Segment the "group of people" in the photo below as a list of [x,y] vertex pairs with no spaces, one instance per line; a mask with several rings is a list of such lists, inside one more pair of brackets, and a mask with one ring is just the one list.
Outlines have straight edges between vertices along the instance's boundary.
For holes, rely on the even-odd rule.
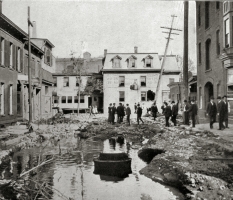
[[[123,122],[124,116],[126,116],[127,121],[130,126],[130,120],[131,110],[128,103],[127,105],[126,103],[126,108],[123,103],[119,103],[119,106],[116,107],[115,103],[110,103],[108,109],[108,122],[112,124],[115,124],[115,114],[117,114],[117,122],[119,123]],[[142,111],[142,107],[141,109],[140,104],[136,104],[135,110],[137,114],[137,119],[138,125],[140,120],[143,124],[144,123],[142,119],[141,120]]]
[[[225,128],[229,128],[228,125],[228,114],[230,111],[230,105],[228,101],[227,102],[227,97],[225,94],[223,97],[219,96],[217,98],[217,105],[214,101],[214,98],[212,97],[210,98],[210,102],[208,103],[206,113],[209,118],[210,124],[210,129],[213,129],[213,125],[216,121],[216,117],[218,116],[219,125],[219,129],[217,130],[224,130]],[[225,125],[223,124],[224,122],[225,124]]]

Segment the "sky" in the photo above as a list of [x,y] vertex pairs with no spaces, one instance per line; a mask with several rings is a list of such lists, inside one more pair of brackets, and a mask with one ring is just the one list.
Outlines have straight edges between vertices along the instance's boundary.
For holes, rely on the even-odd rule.
[[[71,51],[76,52],[77,58],[81,53],[81,42],[85,41],[85,50],[91,53],[92,57],[103,56],[104,48],[110,53],[126,53],[134,51],[134,46],[138,46],[138,53],[158,53],[163,55],[165,50],[167,34],[161,32],[168,31],[160,26],[170,27],[172,19],[171,15],[177,15],[174,19],[173,27],[183,30],[183,1],[134,1],[130,0],[116,1],[92,1],[78,0],[74,1],[66,0],[32,0],[28,1],[24,0],[3,0],[2,6],[3,14],[5,15],[27,33],[27,9],[30,5],[31,21],[36,21],[37,33],[37,38],[46,38],[52,42],[55,46],[53,53],[55,57],[70,57]],[[196,14],[194,1],[190,1],[189,6],[189,56],[196,64],[196,37],[195,18]],[[172,35],[173,40],[169,42],[168,54],[183,55],[183,31],[174,31],[180,35]]]

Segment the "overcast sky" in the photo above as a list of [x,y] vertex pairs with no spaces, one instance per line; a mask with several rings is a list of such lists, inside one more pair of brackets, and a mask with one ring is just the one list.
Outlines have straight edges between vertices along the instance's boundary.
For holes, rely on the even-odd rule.
[[[161,32],[167,30],[159,28],[162,26],[171,26],[171,14],[178,15],[174,22],[174,27],[183,30],[183,1],[131,1],[127,0],[123,1],[75,1],[33,0],[29,1],[19,0],[3,0],[3,13],[27,33],[27,7],[30,6],[31,10],[31,21],[36,21],[37,25],[37,37],[49,39],[55,46],[53,54],[57,57],[70,57],[71,50],[76,52],[79,57],[81,50],[81,41],[87,42],[87,51],[91,53],[93,57],[102,56],[105,48],[109,52],[116,53],[133,52],[134,46],[138,46],[138,52],[146,53],[155,52],[160,54],[164,54],[166,42],[165,36],[168,35]],[[196,62],[196,50],[195,7],[195,1],[189,3],[189,53],[191,58]],[[183,32],[176,32],[181,35],[173,35],[169,47],[168,54],[176,54],[183,55]]]

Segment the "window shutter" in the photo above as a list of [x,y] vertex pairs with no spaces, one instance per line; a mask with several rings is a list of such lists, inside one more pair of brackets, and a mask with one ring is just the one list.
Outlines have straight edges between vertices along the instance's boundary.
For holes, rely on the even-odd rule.
[[50,64],[51,68],[53,64],[53,56],[51,50],[50,52]]
[[18,48],[19,47],[15,46],[15,53],[16,51],[15,56],[16,59],[15,60],[16,65],[15,66],[16,71],[19,71],[18,60]]
[[13,64],[12,68],[15,69],[16,69],[16,46],[13,44],[12,43],[13,47],[13,52],[12,52],[13,54],[12,57],[13,55],[12,60],[13,58],[12,66]]
[[[2,42],[3,38],[1,36],[0,39],[0,65],[1,67],[2,59]],[[0,86],[1,86],[1,85],[0,84]]]
[[47,58],[46,47],[44,47],[44,62],[46,65]]
[[4,51],[5,55],[5,59],[4,57],[5,64],[5,67],[9,67],[10,61],[10,42],[5,40],[5,53]]
[[23,63],[24,65],[23,60],[23,55],[24,57],[23,53],[23,49],[20,49],[20,65],[19,70],[22,71],[23,74]]

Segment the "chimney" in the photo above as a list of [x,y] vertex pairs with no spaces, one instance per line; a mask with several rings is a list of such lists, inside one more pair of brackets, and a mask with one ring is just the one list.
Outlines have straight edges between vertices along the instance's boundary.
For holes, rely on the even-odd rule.
[[0,0],[0,14],[2,14],[2,0]]
[[32,34],[32,38],[37,38],[37,34],[36,25],[36,21],[33,21],[33,27]]
[[106,57],[107,51],[107,49],[104,49],[104,57]]
[[134,53],[138,53],[138,47],[135,46],[134,49]]

